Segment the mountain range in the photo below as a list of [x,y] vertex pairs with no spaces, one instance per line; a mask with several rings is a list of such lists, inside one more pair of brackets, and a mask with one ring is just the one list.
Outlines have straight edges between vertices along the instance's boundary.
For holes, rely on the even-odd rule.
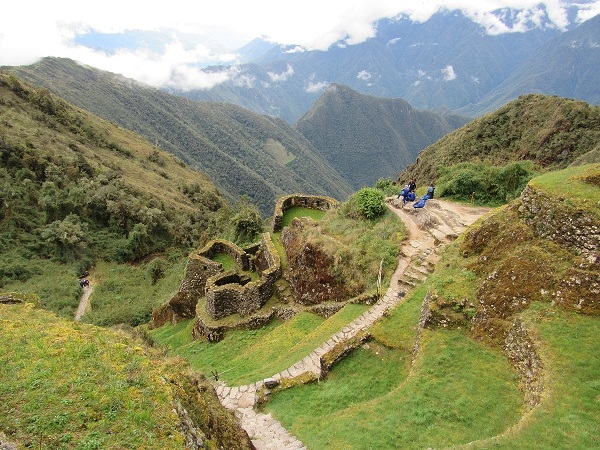
[[580,99],[596,105],[600,102],[597,69],[600,64],[600,15],[564,32],[551,25],[531,28],[527,31],[492,35],[461,12],[448,11],[436,14],[424,23],[414,22],[405,17],[377,21],[377,35],[361,44],[347,45],[340,43],[326,51],[301,51],[296,47],[274,45],[258,38],[238,52],[245,63],[230,67],[216,66],[205,68],[205,72],[230,71],[229,80],[210,89],[172,92],[193,99],[234,103],[259,113],[280,117],[293,124],[311,108],[322,92],[332,83],[343,84],[361,93],[388,98],[402,98],[418,109],[446,108],[460,114],[475,117],[494,110],[523,93],[542,93]]
[[241,195],[249,196],[264,215],[270,214],[277,197],[290,193],[325,194],[343,200],[355,190],[365,185],[372,185],[382,176],[395,177],[402,168],[413,162],[419,151],[465,123],[467,118],[449,114],[417,110],[401,99],[387,99],[361,94],[345,86],[333,85],[294,128],[281,119],[255,113],[238,106],[224,103],[195,101],[146,86],[121,76],[82,65],[69,59],[46,58],[33,65],[10,68],[22,79],[47,89],[74,104],[112,122],[142,135],[159,147],[177,156],[192,167],[205,173],[232,202]]

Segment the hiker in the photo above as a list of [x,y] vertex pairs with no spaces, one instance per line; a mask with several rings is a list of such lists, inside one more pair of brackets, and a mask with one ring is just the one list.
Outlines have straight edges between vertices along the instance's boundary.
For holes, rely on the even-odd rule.
[[80,278],[79,283],[81,288],[90,286],[89,285],[89,280],[85,278]]
[[435,187],[433,183],[432,182],[428,188],[427,194],[430,200],[431,199],[434,197]]
[[415,181],[414,178],[411,178],[408,184],[409,191],[414,192],[416,190],[417,186]]
[[402,190],[398,195],[397,198],[403,197],[404,200],[409,192],[409,188],[408,185],[405,185],[405,186]]
[[399,193],[397,198],[403,197],[402,198],[403,205],[404,205],[409,201],[414,201],[416,197],[414,191],[410,191],[408,185],[406,185],[400,193]]
[[423,208],[425,205],[427,200],[429,200],[429,194],[425,194],[419,201],[413,204],[413,208],[417,209],[419,208]]

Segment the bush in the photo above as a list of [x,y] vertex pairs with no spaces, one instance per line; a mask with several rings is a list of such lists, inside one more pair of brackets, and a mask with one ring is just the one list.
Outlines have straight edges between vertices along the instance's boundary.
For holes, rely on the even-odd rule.
[[382,191],[385,196],[391,196],[397,194],[398,189],[396,185],[392,179],[388,178],[380,178],[376,183],[374,187]]
[[483,163],[462,163],[454,165],[444,170],[438,181],[440,196],[448,197],[460,200],[469,200],[474,192],[477,200],[482,203],[501,204],[509,201],[519,196],[529,181],[536,173],[533,163],[529,161],[521,161],[498,167]]
[[155,285],[164,275],[165,268],[163,259],[158,258],[154,258],[148,267],[148,272],[152,281],[152,285]]
[[381,190],[374,188],[363,188],[354,194],[354,195],[350,200],[350,204],[359,212],[362,217],[369,219],[374,219],[383,214],[385,210],[384,198],[385,198],[384,194]]

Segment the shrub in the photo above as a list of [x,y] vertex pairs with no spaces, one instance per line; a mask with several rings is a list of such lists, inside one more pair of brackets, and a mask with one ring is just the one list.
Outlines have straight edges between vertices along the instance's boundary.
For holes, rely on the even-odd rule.
[[165,268],[163,260],[159,258],[154,258],[148,267],[148,272],[152,281],[153,285],[157,283],[164,275]]
[[350,203],[356,207],[358,211],[364,218],[373,219],[383,214],[385,210],[384,199],[384,194],[381,190],[373,188],[362,188],[351,198]]

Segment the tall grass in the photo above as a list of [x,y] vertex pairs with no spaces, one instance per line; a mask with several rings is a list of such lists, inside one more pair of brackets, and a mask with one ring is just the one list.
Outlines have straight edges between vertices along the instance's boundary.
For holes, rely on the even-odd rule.
[[187,257],[175,254],[171,257],[165,257],[163,277],[154,283],[149,268],[150,262],[136,265],[105,262],[99,262],[91,273],[90,279],[93,289],[90,299],[92,309],[83,316],[82,321],[104,326],[126,323],[135,326],[146,323],[150,320],[152,310],[168,301],[178,290],[184,271]]
[[[63,317],[73,318],[77,309],[82,292],[79,282],[78,275],[75,265],[65,265],[53,260],[44,260],[34,257],[26,261],[22,261],[23,269],[28,271],[28,276],[23,281],[13,280],[4,285],[0,290],[7,291],[20,292],[30,294],[36,294],[41,298],[41,303],[45,308],[53,311]],[[14,256],[13,252],[3,256],[2,259],[7,259]]]

